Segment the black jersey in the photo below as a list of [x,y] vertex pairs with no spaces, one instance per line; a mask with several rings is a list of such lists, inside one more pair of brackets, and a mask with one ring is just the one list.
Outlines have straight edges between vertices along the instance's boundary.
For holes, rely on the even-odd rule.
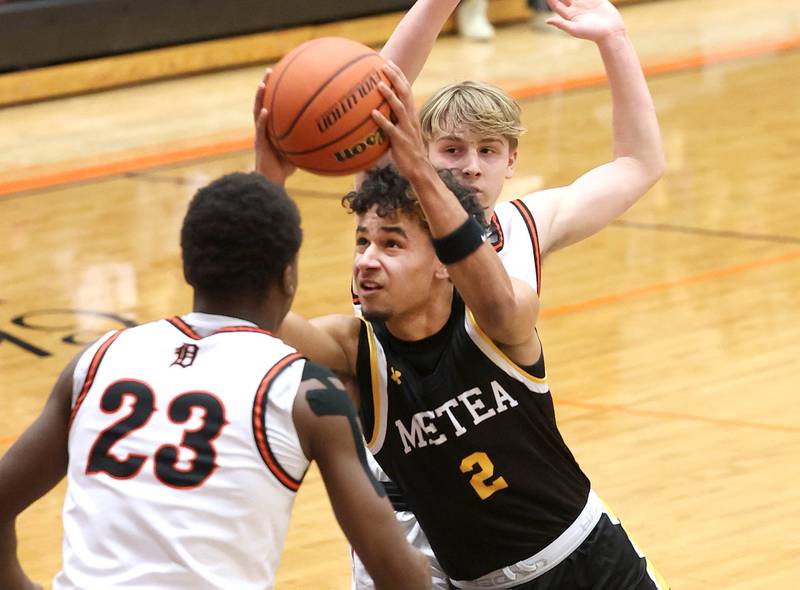
[[368,446],[383,469],[399,487],[426,534],[437,557],[449,577],[468,581],[536,554],[552,542],[571,525],[586,504],[591,485],[557,430],[552,398],[545,380],[544,359],[526,370],[514,364],[482,332],[455,292],[449,323],[435,336],[411,344],[394,338],[382,323],[363,322],[356,370],[361,393],[361,417]]

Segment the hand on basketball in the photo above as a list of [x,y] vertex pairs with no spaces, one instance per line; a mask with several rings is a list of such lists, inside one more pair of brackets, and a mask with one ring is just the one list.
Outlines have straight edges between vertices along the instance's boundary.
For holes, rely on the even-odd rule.
[[379,110],[372,110],[372,117],[390,139],[392,156],[396,166],[401,173],[408,178],[414,171],[418,171],[421,165],[428,162],[427,154],[421,134],[420,127],[409,82],[397,65],[390,61],[383,67],[383,71],[392,84],[392,88],[383,82],[379,83],[379,89],[387,101],[394,115],[394,122],[385,117]]
[[550,7],[557,15],[546,19],[546,23],[562,30],[575,37],[597,42],[609,35],[626,29],[619,11],[607,0],[547,0]]
[[287,178],[296,170],[295,166],[284,159],[270,142],[267,130],[269,114],[267,110],[263,105],[266,85],[272,70],[268,67],[261,82],[259,83],[254,102],[253,113],[255,128],[255,170],[271,181],[282,186]]

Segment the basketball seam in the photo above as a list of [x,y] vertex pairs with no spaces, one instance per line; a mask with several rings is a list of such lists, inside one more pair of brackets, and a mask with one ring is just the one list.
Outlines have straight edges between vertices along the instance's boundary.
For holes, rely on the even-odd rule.
[[[279,136],[273,134],[274,141],[280,141],[287,137],[292,131],[308,107],[316,98],[341,72],[350,67],[357,62],[366,58],[372,57],[378,55],[375,53],[368,53],[358,56],[342,66],[335,72],[321,85],[317,89],[314,93],[299,110],[295,117],[285,132]],[[278,84],[281,80],[285,72],[289,69],[287,64],[282,73],[280,78],[277,82],[272,94],[272,101],[271,106],[274,106],[274,98],[277,92]]]
[[274,105],[276,93],[279,84],[292,63],[302,54],[313,46],[313,44],[309,43],[292,57],[290,61],[286,63],[274,84],[270,97],[270,106],[269,110],[270,116],[268,123],[268,131],[273,138],[275,136],[274,123],[273,125],[274,118],[272,115],[274,111]]
[[[314,147],[314,148],[302,151],[286,151],[282,150],[282,154],[289,156],[295,156],[308,154],[325,148],[339,141],[360,127],[372,117],[371,113],[361,120],[355,125],[338,137],[325,144]],[[374,108],[379,109],[389,102],[385,99]]]

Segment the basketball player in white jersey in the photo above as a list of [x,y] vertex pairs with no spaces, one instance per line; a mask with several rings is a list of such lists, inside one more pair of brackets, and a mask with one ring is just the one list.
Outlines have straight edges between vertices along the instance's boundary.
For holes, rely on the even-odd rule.
[[299,212],[283,190],[256,174],[230,174],[199,190],[190,204],[181,233],[185,280],[194,288],[194,312],[107,334],[74,359],[62,372],[41,415],[0,460],[0,588],[13,590],[35,588],[16,559],[15,516],[68,475],[64,512],[63,567],[54,579],[53,588],[272,589],[295,496],[312,459],[317,461],[338,520],[352,545],[365,556],[379,587],[401,590],[431,587],[427,560],[405,542],[382,491],[366,468],[362,438],[351,404],[337,379],[274,336],[293,300],[297,279],[297,254],[301,240]]

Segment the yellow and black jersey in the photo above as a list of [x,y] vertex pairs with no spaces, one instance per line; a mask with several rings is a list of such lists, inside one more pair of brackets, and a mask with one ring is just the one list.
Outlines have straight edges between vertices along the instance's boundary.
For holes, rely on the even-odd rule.
[[443,568],[453,579],[470,580],[528,557],[546,547],[573,523],[586,504],[591,486],[558,432],[543,359],[531,367],[520,367],[511,362],[480,329],[456,292],[450,318],[441,332],[418,342],[404,342],[393,337],[382,323],[363,322],[356,370],[361,393],[361,418],[369,448],[383,469],[401,490],[409,508],[414,512]]

